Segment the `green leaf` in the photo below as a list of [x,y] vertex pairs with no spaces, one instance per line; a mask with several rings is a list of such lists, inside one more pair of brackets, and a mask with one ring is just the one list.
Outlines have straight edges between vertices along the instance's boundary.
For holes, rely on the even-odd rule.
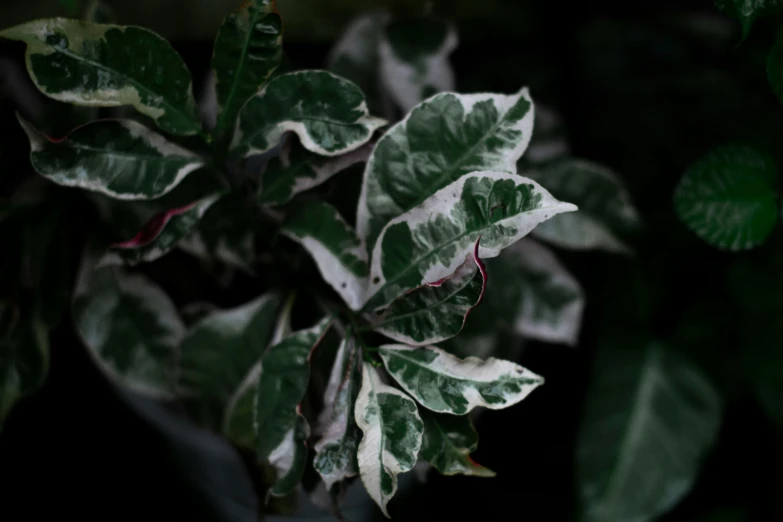
[[169,133],[179,135],[192,135],[200,131],[193,95],[191,75],[182,59],[166,40],[153,32],[140,27],[98,24],[63,18],[52,18],[33,21],[0,31],[0,36],[27,43],[26,60],[28,71],[37,88],[46,95],[60,101],[88,106],[103,107],[130,105],[143,114],[153,119],[160,128]]
[[386,305],[409,290],[450,276],[464,260],[480,237],[479,258],[484,259],[493,257],[531,231],[535,226],[557,214],[577,210],[573,204],[559,202],[534,181],[514,174],[495,172],[477,172],[467,175],[437,192],[418,206],[389,222],[381,232],[371,257],[369,295],[364,310],[373,310]]
[[715,7],[722,12],[739,20],[741,25],[741,42],[746,39],[756,18],[776,13],[783,9],[783,1],[779,0],[714,0]]
[[248,100],[240,112],[232,146],[232,155],[246,157],[267,152],[276,146],[285,132],[290,131],[296,133],[304,147],[311,152],[325,156],[336,156],[355,149],[369,141],[375,130],[386,124],[385,120],[369,116],[364,96],[355,85],[326,71],[309,70],[283,74],[275,77],[260,91]]
[[256,407],[254,421],[257,443],[257,457],[268,461],[278,472],[277,481],[270,494],[274,496],[284,496],[292,491],[302,477],[307,451],[305,442],[309,434],[309,427],[299,412],[299,405],[305,396],[310,376],[310,355],[325,334],[332,319],[326,318],[311,328],[294,332],[267,350],[262,357],[260,374],[256,390]]
[[[766,64],[768,80],[774,92],[781,104],[783,104],[783,27],[776,33],[775,41],[768,55]],[[780,5],[783,6],[783,0]]]
[[424,99],[438,92],[454,90],[455,83],[454,74],[448,59],[458,44],[457,31],[449,24],[440,20],[429,18],[423,18],[414,20],[398,20],[384,27],[379,45],[380,71],[383,86],[393,101],[406,113]]
[[261,204],[278,206],[287,203],[297,195],[325,182],[338,173],[355,164],[366,161],[372,151],[372,143],[367,144],[345,154],[335,157],[326,157],[317,155],[306,150],[293,140],[287,140],[279,156],[271,159],[262,173],[257,201]]
[[355,420],[363,434],[358,449],[357,457],[361,479],[368,493],[388,518],[387,504],[397,491],[397,475],[411,470],[415,465],[422,441],[423,423],[418,413],[415,402],[402,392],[382,382],[376,370],[368,363],[364,363],[362,371],[362,383],[355,409]]
[[307,201],[291,210],[281,231],[285,235],[301,244],[314,259],[324,280],[329,283],[352,309],[359,309],[361,302],[367,284],[368,268],[366,251],[353,230],[330,204],[318,201]]
[[42,385],[48,373],[50,360],[48,331],[45,324],[36,315],[19,318],[16,311],[7,303],[0,303],[0,361],[0,430],[12,409],[19,400],[37,391]]
[[166,194],[179,184],[189,174],[204,165],[202,159],[194,153],[168,141],[162,136],[131,120],[102,120],[78,128],[63,138],[56,139],[46,136],[38,131],[30,124],[17,116],[30,141],[31,151],[30,157],[33,168],[41,175],[58,184],[98,192],[117,199],[130,200],[152,199]]
[[388,18],[387,13],[375,12],[360,16],[351,21],[330,52],[327,58],[327,68],[339,76],[345,78],[358,86],[368,99],[368,105],[371,110],[379,110],[381,105],[379,97],[379,75],[378,66],[379,60],[378,51],[379,41]]
[[[578,442],[577,468],[585,514],[584,520],[605,522],[633,520],[654,520],[674,506],[692,486],[705,455],[715,440],[720,423],[721,405],[717,392],[698,370],[689,363],[655,343],[637,344],[623,349],[604,346],[597,355]],[[624,336],[622,342],[627,345],[629,336]]]
[[624,233],[633,231],[639,227],[640,219],[623,182],[609,169],[588,161],[576,159],[565,159],[550,163],[538,170],[522,173],[544,186],[555,198],[573,203],[579,208],[576,212],[556,216],[535,229],[532,235],[561,248],[577,250],[588,250],[595,249],[618,253],[632,253],[631,249],[621,238]]
[[[226,407],[223,426],[223,433],[235,444],[255,452],[256,442],[254,423],[256,390],[258,378],[261,370],[261,358],[249,370],[239,387],[235,391]],[[275,345],[291,333],[290,317],[294,302],[294,296],[290,295],[277,317],[273,335],[269,345]]]
[[176,381],[177,349],[185,333],[185,328],[170,298],[155,284],[141,275],[125,273],[118,268],[108,267],[97,270],[85,263],[77,290],[74,305],[74,317],[77,329],[90,354],[102,369],[121,384],[135,391],[154,396],[170,398],[174,396]]
[[315,445],[314,468],[323,479],[327,492],[336,483],[359,474],[356,456],[361,434],[354,418],[354,410],[361,385],[362,371],[362,353],[352,338],[346,338],[341,344],[338,350],[324,397],[324,410],[319,419],[319,430],[323,435]]
[[366,169],[357,212],[357,228],[369,251],[373,249],[383,227],[394,218],[423,203],[427,198],[469,173],[482,170],[515,173],[517,161],[525,151],[532,135],[534,114],[532,102],[526,88],[513,95],[483,94],[461,95],[446,93],[436,95],[418,105],[400,122],[389,129],[379,141],[371,156]]
[[[227,431],[229,413],[241,390],[246,388],[245,383],[255,383],[259,372],[253,372],[253,368],[259,361],[272,336],[281,298],[276,294],[268,293],[238,307],[215,312],[203,318],[189,330],[180,347],[178,393],[190,406],[196,421],[216,431]],[[249,426],[252,421],[252,416],[247,418]]]
[[580,330],[585,303],[584,293],[578,281],[566,269],[551,250],[530,239],[525,238],[511,246],[498,257],[487,263],[487,270],[492,274],[485,301],[479,311],[487,312],[476,319],[485,321],[484,330],[492,331],[502,328],[528,338],[547,342],[564,343],[572,346],[576,344]]
[[674,198],[675,209],[681,221],[692,231],[708,243],[721,249],[744,250],[752,248],[764,242],[774,228],[778,218],[776,198],[774,189],[777,173],[773,158],[766,153],[748,146],[732,145],[715,149],[694,163],[686,172],[675,191]]
[[474,249],[452,275],[434,284],[424,285],[401,296],[394,301],[373,324],[373,329],[401,343],[416,346],[435,344],[455,336],[461,331],[469,313],[481,302],[486,284],[487,274],[481,261],[478,256],[479,243],[477,242]]
[[205,213],[223,194],[214,194],[188,205],[163,212],[156,215],[132,238],[112,245],[110,249],[99,262],[99,266],[114,264],[122,264],[133,265],[144,262],[149,262],[161,257],[176,247],[177,243],[194,231]]
[[424,430],[420,456],[435,467],[441,474],[449,476],[459,474],[483,477],[495,477],[494,472],[478,464],[470,458],[470,453],[476,450],[478,445],[478,436],[468,415],[460,416],[434,413],[423,409],[420,414],[424,424]]
[[220,111],[214,135],[221,135],[227,127],[232,126],[240,109],[248,99],[260,89],[280,64],[282,57],[282,23],[279,15],[276,11],[274,0],[248,0],[237,10],[226,16],[221,26],[216,39],[212,59],[212,68],[215,74],[217,98]]
[[389,344],[379,347],[379,353],[389,373],[405,391],[411,395],[423,406],[435,412],[463,415],[480,406],[495,410],[509,407],[521,401],[536,388],[544,383],[543,378],[512,362],[491,358],[484,361],[474,357],[460,359],[435,346],[415,347]]

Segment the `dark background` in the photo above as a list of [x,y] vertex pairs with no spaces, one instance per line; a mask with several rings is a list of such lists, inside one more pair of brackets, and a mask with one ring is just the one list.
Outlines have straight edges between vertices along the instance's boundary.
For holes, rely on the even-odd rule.
[[[695,488],[663,521],[720,520],[707,516],[724,508],[758,521],[783,520],[783,447],[778,429],[768,420],[751,391],[752,374],[745,363],[768,338],[751,344],[746,337],[744,299],[775,299],[780,286],[777,256],[783,244],[781,226],[765,247],[744,254],[723,253],[703,243],[678,222],[672,207],[672,190],[689,164],[710,149],[738,138],[780,144],[782,110],[767,83],[763,63],[777,25],[757,22],[748,41],[739,47],[738,24],[720,14],[709,1],[679,0],[641,3],[613,1],[569,2],[497,0],[477,9],[472,2],[436,3],[436,10],[457,22],[461,43],[452,57],[459,91],[514,92],[522,85],[530,86],[533,97],[560,111],[574,155],[609,165],[625,179],[646,225],[634,245],[638,254],[631,260],[598,253],[560,254],[585,289],[588,304],[578,348],[530,343],[519,360],[548,382],[515,408],[483,414],[476,425],[482,440],[474,459],[498,473],[494,479],[429,475],[426,484],[405,488],[389,505],[395,520],[453,519],[555,521],[575,520],[579,511],[574,470],[574,447],[594,349],[606,331],[641,332],[680,342],[683,350],[703,367],[724,394],[726,408],[718,443],[710,454]],[[17,405],[0,437],[0,520],[39,520],[75,516],[81,520],[218,520],[210,495],[223,495],[221,488],[193,471],[194,458],[185,457],[137,401],[117,391],[95,367],[66,321],[53,336],[51,372],[43,390]],[[155,10],[145,18],[143,4],[115,1],[119,23],[143,24],[170,35],[198,80],[205,73],[211,53],[212,35],[198,28],[218,27],[220,17],[188,25],[194,15],[183,2],[177,9],[183,14],[162,19]],[[339,1],[338,13],[314,23],[304,14],[286,20],[285,52],[295,68],[322,67],[334,34],[362,7]],[[0,100],[3,142],[0,152],[0,188],[30,174],[26,138],[13,120],[17,99],[7,93]],[[66,7],[54,2],[25,6],[5,1],[0,7],[0,27],[61,12]],[[0,40],[0,59],[22,63],[22,46]],[[203,296],[227,303],[239,299],[206,285]],[[756,284],[735,277],[742,270],[754,272]],[[91,219],[88,212],[73,208],[72,220]],[[14,255],[0,247],[0,256]]]

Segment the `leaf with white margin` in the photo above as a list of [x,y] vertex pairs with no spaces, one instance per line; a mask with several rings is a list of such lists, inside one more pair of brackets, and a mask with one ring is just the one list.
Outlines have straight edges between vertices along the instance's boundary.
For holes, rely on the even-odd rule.
[[307,201],[291,209],[281,230],[284,235],[300,243],[313,257],[325,281],[330,284],[349,306],[355,310],[361,307],[363,295],[367,285],[368,267],[366,251],[352,228],[348,225],[335,208],[326,202],[316,201]]
[[437,94],[418,105],[400,122],[390,128],[378,142],[367,164],[358,206],[356,224],[359,235],[367,245],[368,251],[372,251],[382,228],[393,219],[423,203],[429,197],[467,174],[477,171],[493,171],[515,173],[517,161],[525,151],[532,136],[534,115],[533,105],[526,87],[512,95],[488,94],[459,95],[452,93]]
[[721,401],[718,392],[698,369],[675,353],[654,342],[637,343],[627,333],[616,341],[617,346],[603,345],[597,354],[577,445],[577,472],[586,521],[605,521],[656,520],[679,502],[694,484],[704,459],[717,437],[721,418]]
[[325,182],[338,173],[357,163],[366,162],[372,150],[373,144],[369,143],[345,154],[335,157],[324,157],[310,152],[305,149],[294,140],[288,140],[282,149],[280,155],[270,160],[261,176],[259,191],[257,201],[263,205],[282,205],[289,202],[296,195],[313,188]]
[[367,97],[368,105],[371,109],[379,109],[381,104],[379,98],[378,47],[383,28],[389,17],[384,11],[361,15],[350,22],[330,52],[327,58],[327,68],[334,73],[355,83]]
[[509,407],[521,401],[536,388],[544,383],[543,378],[512,362],[491,358],[484,361],[474,357],[460,359],[435,346],[417,347],[395,344],[379,346],[379,353],[389,373],[403,389],[413,396],[421,405],[435,412],[463,415],[468,413],[476,407],[484,407],[495,410]]
[[272,336],[280,302],[279,294],[267,293],[247,303],[231,309],[212,312],[191,327],[181,344],[178,381],[178,394],[190,406],[194,417],[199,423],[217,431],[223,430],[227,423],[230,401],[248,377],[253,367],[260,359]]
[[502,250],[520,239],[541,223],[560,213],[577,210],[574,205],[558,201],[536,182],[518,175],[498,172],[474,172],[441,189],[418,206],[390,221],[381,232],[371,258],[369,296],[363,307],[366,311],[385,306],[411,289],[449,277],[461,265],[480,237],[479,258],[484,259],[497,256]]
[[214,135],[221,135],[225,129],[232,127],[240,109],[247,100],[260,89],[280,64],[282,57],[282,22],[276,10],[275,0],[250,0],[245,2],[236,10],[226,16],[221,25],[215,41],[212,59],[212,68],[215,74],[219,112]]
[[435,413],[425,409],[420,411],[424,426],[424,430],[420,457],[431,464],[443,475],[449,476],[459,474],[483,477],[494,477],[495,473],[489,469],[478,464],[470,457],[470,453],[476,450],[478,445],[478,436],[468,415],[461,416]]
[[[261,359],[259,358],[250,369],[227,403],[222,428],[224,434],[235,444],[251,451],[255,451],[256,440],[254,426],[256,388],[261,369]],[[287,299],[277,317],[272,338],[268,345],[276,345],[292,332],[290,319],[294,301],[293,293]]]
[[580,284],[567,270],[552,251],[534,240],[525,238],[506,250],[487,267],[494,275],[493,279],[501,283],[490,288],[486,305],[490,307],[495,315],[507,317],[512,330],[526,338],[549,342],[564,343],[572,346],[576,344],[580,330],[585,303],[585,296]]
[[31,147],[30,160],[33,167],[39,174],[60,185],[99,192],[116,199],[129,200],[143,200],[157,198],[171,191],[190,173],[204,165],[202,159],[196,154],[168,141],[162,136],[131,120],[100,120],[77,128],[63,138],[55,139],[42,134],[17,114],[20,124],[27,134]]
[[414,346],[435,344],[455,336],[460,333],[471,310],[481,302],[487,281],[487,273],[482,262],[478,256],[479,241],[472,252],[467,255],[464,263],[450,276],[434,284],[428,284],[413,290],[401,296],[391,303],[378,320],[373,323],[373,330],[402,343]]
[[107,267],[97,270],[85,262],[79,282],[74,303],[74,317],[77,329],[89,352],[102,370],[121,384],[137,392],[158,397],[173,398],[175,394],[177,355],[178,348],[186,330],[171,299],[154,283],[141,275],[126,273],[119,268]]
[[141,27],[100,24],[62,18],[36,20],[0,31],[0,36],[27,43],[26,63],[29,74],[36,86],[43,94],[63,102],[95,107],[132,106],[141,113],[153,119],[162,130],[177,135],[193,135],[200,130],[192,88],[191,74],[181,57],[165,39],[151,31]]
[[573,213],[556,217],[536,228],[531,235],[562,248],[576,250],[587,250],[596,249],[614,253],[631,254],[632,250],[622,238],[622,234],[635,231],[640,224],[640,219],[623,181],[611,169],[585,160],[569,158],[553,162],[539,169],[521,173],[535,180],[551,192],[554,197],[576,204],[579,209]]
[[341,344],[337,353],[324,399],[324,415],[318,420],[324,424],[319,430],[324,434],[315,445],[315,457],[313,463],[314,468],[322,478],[328,492],[336,482],[355,476],[359,473],[356,460],[357,450],[361,433],[355,421],[353,413],[361,385],[362,371],[362,353],[353,338],[346,338]]
[[449,62],[449,56],[458,45],[457,33],[453,26],[440,20],[428,18],[414,20],[398,20],[384,27],[379,44],[380,75],[383,86],[395,103],[406,113],[424,99],[438,92],[454,90],[455,84],[454,73]]
[[98,266],[113,264],[135,265],[144,262],[150,262],[163,256],[176,247],[179,242],[195,230],[207,210],[220,198],[222,194],[214,194],[187,205],[157,214],[131,239],[111,245],[110,249],[99,262]]
[[278,481],[269,492],[274,496],[282,496],[291,492],[303,475],[305,459],[301,456],[307,453],[305,442],[309,434],[309,427],[299,411],[299,406],[305,395],[310,377],[310,356],[326,333],[332,319],[327,317],[311,328],[294,332],[267,350],[261,360],[261,369],[256,388],[254,424],[256,436],[256,451],[259,459],[266,460],[278,471]]
[[397,491],[397,475],[411,470],[415,465],[421,445],[424,426],[414,401],[402,392],[382,382],[376,370],[368,363],[363,363],[362,383],[355,409],[355,421],[363,433],[357,455],[360,477],[368,493],[380,508],[385,516],[388,517],[387,504]]
[[355,149],[368,142],[376,130],[386,124],[385,120],[371,116],[368,112],[364,96],[357,86],[326,71],[306,70],[278,75],[267,84],[242,107],[231,147],[232,156],[244,158],[269,151],[277,145],[285,132],[294,132],[307,150],[323,156],[336,156]]

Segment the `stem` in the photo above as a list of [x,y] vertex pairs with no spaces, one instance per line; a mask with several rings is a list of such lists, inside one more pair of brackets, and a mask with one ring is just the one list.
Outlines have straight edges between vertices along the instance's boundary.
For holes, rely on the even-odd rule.
[[351,323],[352,328],[352,332],[362,350],[363,357],[375,367],[381,366],[381,362],[377,360],[376,356],[371,354],[378,354],[378,349],[373,347],[369,347],[362,336],[360,332],[364,330],[366,331],[365,328],[359,326],[357,319],[352,310],[345,308],[346,315]]

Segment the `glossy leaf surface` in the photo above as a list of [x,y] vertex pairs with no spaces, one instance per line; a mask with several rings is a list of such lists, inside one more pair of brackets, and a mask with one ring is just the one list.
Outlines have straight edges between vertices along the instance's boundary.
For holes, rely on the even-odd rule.
[[409,471],[414,467],[421,446],[423,430],[423,423],[418,413],[415,402],[402,392],[382,382],[376,370],[368,363],[364,363],[362,373],[362,383],[355,409],[355,421],[363,433],[357,456],[361,479],[370,496],[388,518],[387,504],[397,491],[397,475]]
[[412,395],[421,405],[435,412],[463,415],[480,406],[492,409],[502,409],[518,403],[544,382],[543,378],[512,362],[490,358],[484,361],[474,357],[460,359],[434,346],[422,347],[411,347],[403,345],[384,345],[379,348],[379,353],[389,373],[405,391]]
[[364,306],[367,311],[387,305],[409,290],[448,277],[461,265],[480,237],[479,257],[483,259],[497,256],[504,249],[524,236],[540,223],[560,213],[574,211],[576,207],[568,203],[561,203],[535,182],[517,175],[497,172],[476,172],[465,176],[437,192],[417,207],[389,222],[380,235],[371,257],[369,297]]
[[200,157],[132,120],[101,120],[78,128],[63,138],[56,139],[45,136],[19,117],[19,121],[29,138],[31,149],[30,158],[33,168],[41,175],[58,184],[102,193],[115,199],[132,200],[152,199],[166,194],[184,180],[187,175],[205,164]]
[[200,130],[192,89],[192,77],[181,57],[166,40],[153,32],[140,27],[90,23],[83,21],[61,18],[50,18],[33,21],[0,31],[0,36],[27,43],[26,60],[28,72],[39,90],[48,96],[60,101],[95,107],[130,105],[143,114],[153,119],[160,128],[169,133],[179,135],[192,135]]

